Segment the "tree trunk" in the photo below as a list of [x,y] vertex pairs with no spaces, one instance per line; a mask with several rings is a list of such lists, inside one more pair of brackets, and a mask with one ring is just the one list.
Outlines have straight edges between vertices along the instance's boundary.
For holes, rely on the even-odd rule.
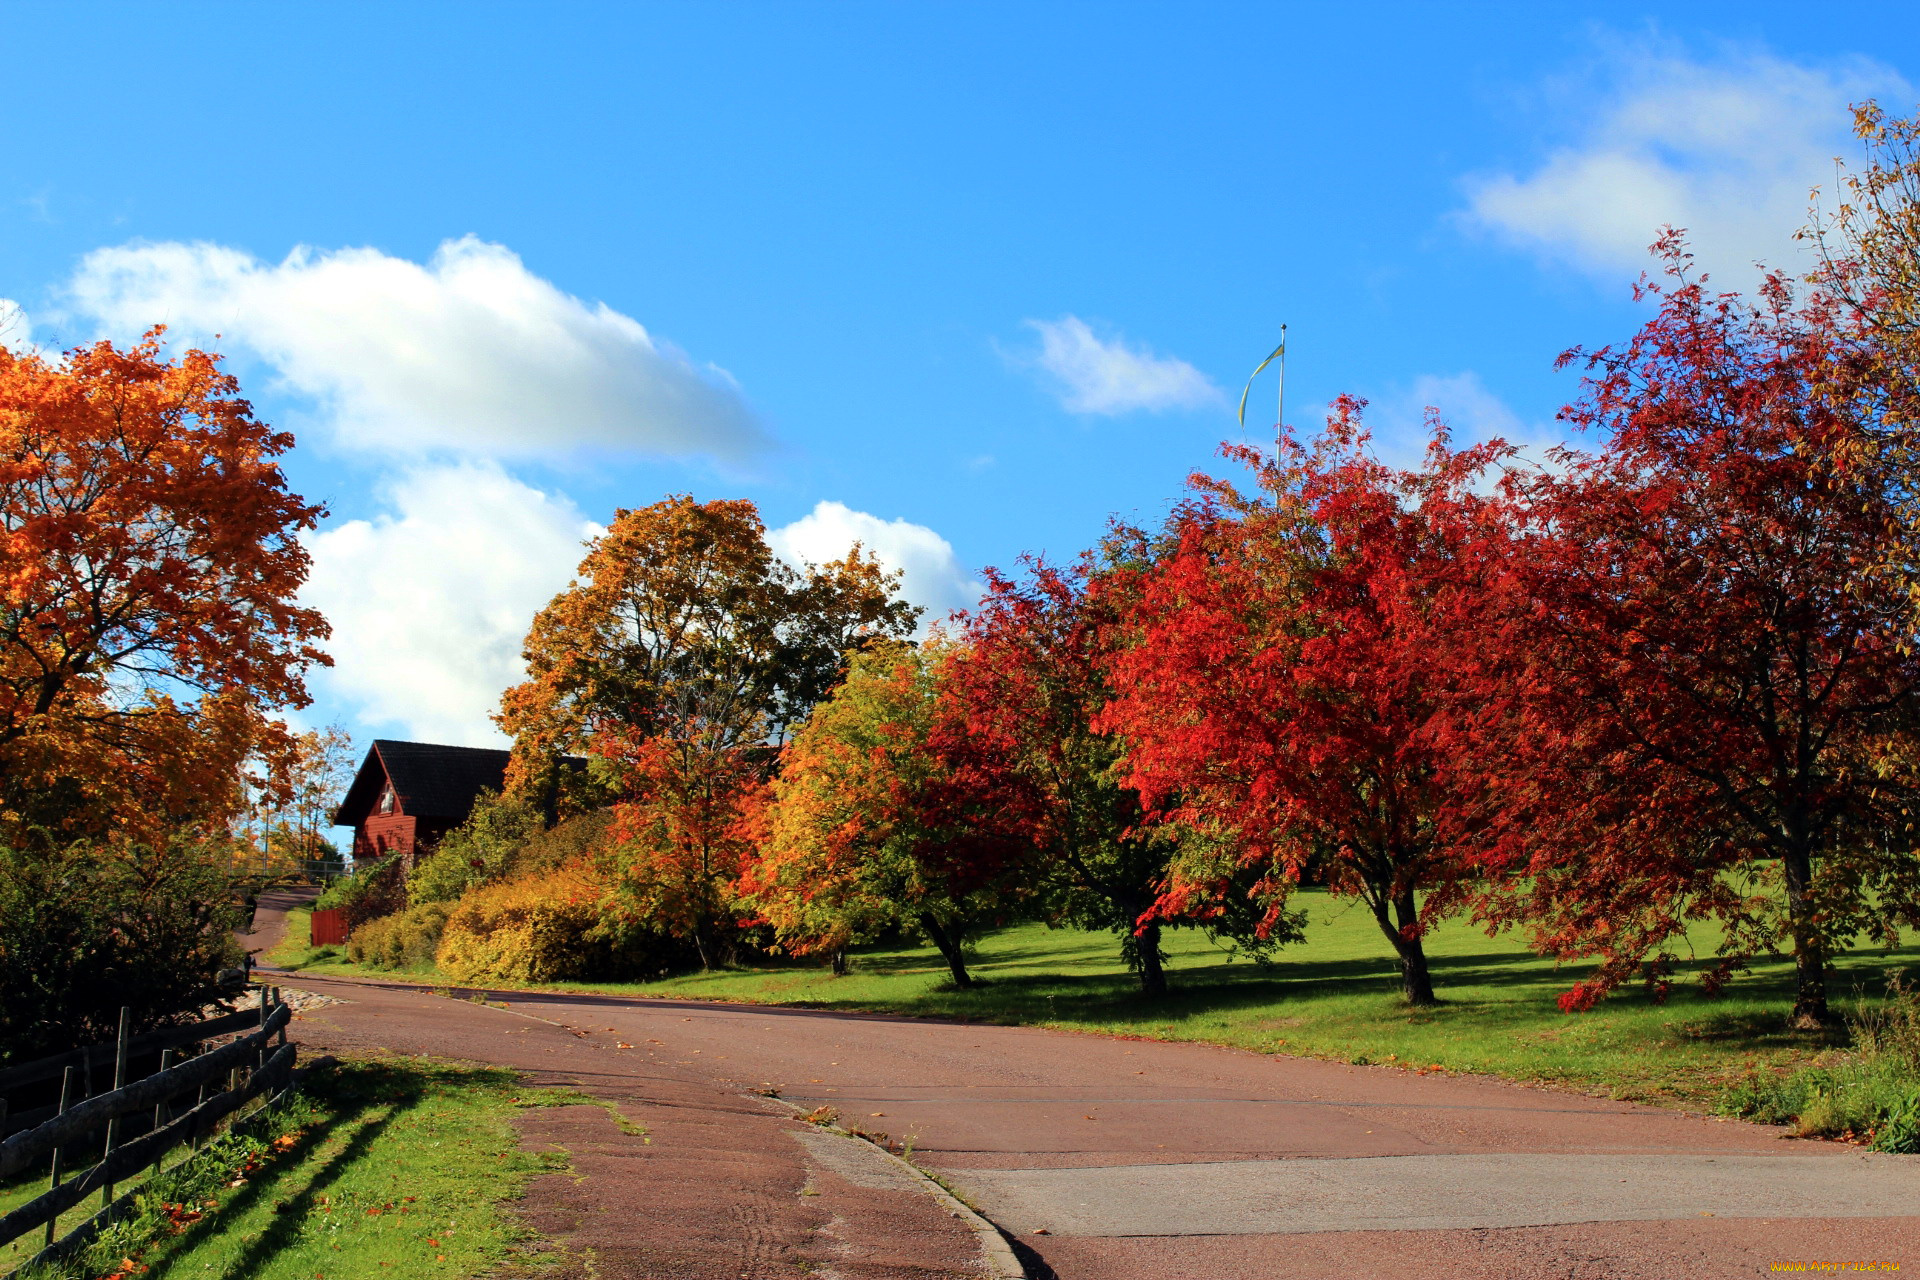
[[1831,1026],[1832,1016],[1828,1003],[1826,981],[1826,949],[1812,920],[1811,887],[1811,855],[1804,846],[1783,853],[1782,861],[1787,893],[1796,975],[1796,997],[1789,1024],[1795,1029],[1818,1030]]
[[552,830],[558,823],[558,811],[560,787],[560,764],[552,761],[549,765],[549,775],[542,790],[541,817],[543,830]]
[[1421,937],[1410,928],[1418,922],[1417,906],[1414,893],[1407,889],[1392,899],[1393,918],[1389,918],[1388,905],[1384,893],[1376,896],[1373,903],[1376,919],[1383,933],[1393,946],[1399,962],[1404,999],[1412,1006],[1430,1006],[1438,1003],[1432,984]]
[[970,988],[974,984],[965,967],[958,934],[949,932],[931,912],[921,912],[918,917],[918,922],[948,964],[955,986],[959,988]]
[[836,977],[845,977],[848,971],[848,954],[846,948],[842,947],[834,950],[831,954],[830,961],[832,975]]
[[1152,997],[1167,995],[1168,985],[1159,948],[1162,927],[1157,923],[1149,925],[1135,935],[1134,941],[1138,949],[1138,974],[1143,994]]

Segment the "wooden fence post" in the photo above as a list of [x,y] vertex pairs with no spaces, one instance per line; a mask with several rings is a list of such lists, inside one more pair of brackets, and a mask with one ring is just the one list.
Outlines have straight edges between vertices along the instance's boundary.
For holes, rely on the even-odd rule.
[[[196,1089],[194,1106],[196,1109],[206,1101],[206,1085],[203,1081]],[[192,1129],[190,1137],[191,1149],[196,1152],[200,1149],[201,1137],[197,1123]],[[196,1043],[195,1050],[202,1050],[204,1045]],[[201,1056],[197,1051],[195,1056]]]
[[[263,984],[261,988],[259,1000],[261,1025],[264,1027],[274,1004],[274,989]],[[271,1041],[264,1036],[255,1057],[253,1072],[257,1073],[264,1065],[271,1048]]]
[[[120,1011],[116,1043],[115,1062],[112,1089],[116,1092],[126,1087],[126,1075],[128,1063],[128,1044],[130,1028],[130,1009],[124,1005]],[[121,1122],[120,1117],[116,1116],[108,1122],[102,1161],[110,1157],[117,1148]],[[114,1197],[114,1184],[108,1183],[102,1187],[102,1209],[111,1204]]]
[[[62,1081],[56,1115],[64,1115],[70,1104],[74,1070],[69,1066],[63,1069]],[[56,1189],[60,1184],[63,1170],[62,1149],[57,1144],[52,1151],[49,1191]],[[44,1242],[48,1248],[54,1243],[58,1215],[56,1214],[46,1222]]]
[[[156,1131],[171,1119],[166,1099],[160,1099],[155,1105],[151,1131]],[[158,1071],[162,1074],[169,1070],[173,1064],[174,1050],[166,1049],[161,1052]],[[155,1154],[152,1170],[157,1172],[162,1163],[165,1153],[163,1148]]]

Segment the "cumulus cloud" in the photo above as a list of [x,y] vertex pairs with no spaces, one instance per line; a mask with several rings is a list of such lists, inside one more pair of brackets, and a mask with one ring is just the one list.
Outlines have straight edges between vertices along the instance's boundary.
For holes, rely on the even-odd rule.
[[1176,358],[1156,355],[1146,346],[1131,344],[1118,335],[1103,339],[1078,317],[1069,314],[1056,321],[1026,320],[1023,324],[1040,335],[1039,351],[1014,358],[1041,371],[1066,409],[1074,413],[1111,416],[1139,410],[1156,411],[1197,408],[1223,401],[1222,393],[1195,366]]
[[396,477],[387,496],[391,513],[337,525],[308,537],[313,564],[302,602],[320,609],[332,621],[334,668],[318,680],[368,727],[397,726],[412,739],[469,745],[500,745],[504,740],[488,719],[505,688],[524,677],[520,649],[533,615],[566,585],[584,553],[582,542],[602,531],[565,499],[527,486],[488,461],[418,468]]
[[272,368],[283,388],[306,398],[344,446],[388,453],[445,453],[502,457],[564,454],[581,448],[741,460],[768,443],[731,377],[652,337],[639,322],[601,303],[589,305],[533,274],[511,250],[470,237],[445,242],[425,265],[364,248],[319,252],[302,247],[274,265],[240,250],[207,243],[133,244],[88,253],[64,293],[71,308],[110,332],[127,335],[163,321],[198,342],[221,334],[223,348],[256,356]]
[[1529,422],[1486,385],[1478,373],[1470,370],[1447,375],[1423,374],[1406,386],[1391,390],[1371,404],[1368,420],[1379,455],[1398,466],[1417,465],[1430,440],[1425,423],[1426,409],[1434,408],[1451,433],[1455,449],[1498,438],[1519,449],[1521,460],[1534,466],[1548,465],[1548,450],[1566,442],[1567,434],[1556,421]]
[[1647,269],[1646,249],[1664,224],[1685,228],[1701,265],[1731,283],[1750,282],[1755,261],[1792,269],[1805,263],[1792,235],[1808,218],[1810,188],[1832,185],[1834,157],[1852,150],[1849,105],[1875,95],[1905,98],[1912,91],[1894,71],[1864,59],[1817,67],[1747,50],[1706,63],[1643,47],[1619,51],[1617,78],[1588,111],[1582,136],[1555,150],[1530,174],[1483,174],[1467,182],[1470,221],[1516,243],[1609,279]]
[[983,588],[964,571],[950,543],[932,529],[900,519],[886,520],[833,501],[820,501],[808,515],[769,532],[768,541],[777,554],[791,563],[824,563],[844,556],[856,541],[885,566],[901,574],[901,597],[922,609],[921,630],[946,618],[951,611],[976,604]]
[[1465,371],[1450,375],[1422,374],[1410,384],[1384,397],[1376,407],[1376,422],[1395,436],[1408,436],[1424,446],[1424,414],[1426,407],[1436,407],[1458,441],[1482,441],[1496,437],[1515,442],[1535,433],[1503,399],[1486,386],[1478,372]]

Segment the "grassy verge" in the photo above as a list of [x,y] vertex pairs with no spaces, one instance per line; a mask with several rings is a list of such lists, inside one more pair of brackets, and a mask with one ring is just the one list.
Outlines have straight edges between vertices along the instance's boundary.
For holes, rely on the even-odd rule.
[[1920,1155],[1920,991],[1895,976],[1887,999],[1877,1002],[1859,1001],[1850,1020],[1854,1042],[1849,1051],[1789,1072],[1752,1071],[1723,1095],[1723,1107],[1731,1113],[1773,1123],[1792,1123],[1798,1132],[1864,1142],[1881,1151]]
[[140,1197],[138,1213],[73,1261],[17,1280],[91,1280],[95,1277],[170,1276],[235,1280],[350,1280],[381,1275],[431,1279],[529,1273],[534,1260],[523,1247],[529,1235],[502,1209],[537,1173],[565,1165],[561,1155],[519,1152],[511,1119],[521,1107],[579,1100],[522,1088],[511,1071],[462,1067],[412,1058],[348,1063],[312,1077],[301,1095],[270,1125],[224,1138],[201,1159],[152,1181]]
[[347,959],[343,948],[338,946],[315,946],[311,944],[311,908],[296,908],[287,913],[285,934],[281,942],[263,957],[264,962],[291,969],[304,969],[333,964],[345,964]]
[[[1308,936],[1265,968],[1223,951],[1195,932],[1175,932],[1169,942],[1174,993],[1160,1001],[1140,998],[1110,935],[1019,924],[982,939],[972,965],[982,985],[965,991],[952,989],[939,956],[931,948],[870,948],[857,953],[852,973],[836,979],[821,966],[753,967],[633,984],[570,984],[547,989],[733,1001],[948,1017],[1217,1044],[1349,1061],[1490,1074],[1671,1105],[1714,1106],[1730,1088],[1756,1077],[1844,1059],[1841,1045],[1787,1031],[1784,1016],[1792,1001],[1792,969],[1786,960],[1760,960],[1716,998],[1707,998],[1682,965],[1665,1004],[1638,990],[1622,991],[1589,1014],[1563,1015],[1554,1001],[1581,973],[1532,954],[1511,934],[1492,938],[1460,921],[1444,923],[1428,939],[1441,1006],[1412,1011],[1398,999],[1393,960],[1371,917],[1348,901],[1311,891],[1300,896],[1310,913]],[[1901,966],[1920,969],[1920,944],[1893,951],[1857,951],[1837,958],[1834,992],[1878,997]],[[400,974],[351,966],[341,957],[301,951],[305,930],[294,927],[277,962],[301,961],[314,972],[440,980],[430,969]],[[1705,967],[1717,939],[1705,928],[1692,941]]]

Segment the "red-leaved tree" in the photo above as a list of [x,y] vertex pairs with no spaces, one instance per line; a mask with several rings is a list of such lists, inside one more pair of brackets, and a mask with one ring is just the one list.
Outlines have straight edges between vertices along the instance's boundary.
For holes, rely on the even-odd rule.
[[1167,989],[1157,925],[1136,937],[1136,926],[1152,906],[1166,859],[1137,836],[1138,800],[1114,777],[1118,745],[1089,724],[1108,694],[1097,650],[1100,633],[1086,562],[1064,570],[1036,561],[1026,582],[988,570],[989,588],[940,671],[940,697],[928,743],[945,768],[928,798],[938,815],[933,826],[978,833],[969,851],[964,840],[958,854],[1002,861],[1015,849],[1044,905],[1059,919],[1120,933],[1126,958],[1149,995]]
[[632,921],[692,944],[704,970],[731,960],[743,917],[751,913],[738,900],[737,882],[765,835],[768,748],[712,741],[702,733],[644,735],[606,731],[596,739],[595,752],[616,767],[629,796],[614,807],[611,847],[600,859],[608,875],[610,905]]
[[1728,930],[1723,973],[1756,951],[1785,945],[1797,963],[1796,1024],[1828,1021],[1828,958],[1861,934],[1890,941],[1901,922],[1920,925],[1920,860],[1914,856],[1920,768],[1913,745],[1920,705],[1920,664],[1897,574],[1887,574],[1895,512],[1887,485],[1839,446],[1879,429],[1885,399],[1869,378],[1855,377],[1855,335],[1826,298],[1797,303],[1781,280],[1770,281],[1757,304],[1708,292],[1688,275],[1685,248],[1671,235],[1660,243],[1670,280],[1644,286],[1660,311],[1624,347],[1566,353],[1590,371],[1583,398],[1562,416],[1603,438],[1599,454],[1564,453],[1559,467],[1515,488],[1527,511],[1511,563],[1529,606],[1509,618],[1501,679],[1487,682],[1472,750],[1489,762],[1485,866],[1503,892],[1490,906],[1491,919],[1525,922],[1542,951],[1600,959],[1599,971],[1562,999],[1581,1009],[1648,962],[1660,982],[1666,949],[1695,919],[1718,918]]
[[1453,657],[1471,650],[1488,566],[1487,539],[1499,540],[1498,505],[1472,487],[1507,450],[1498,443],[1454,453],[1439,428],[1422,470],[1397,471],[1369,455],[1358,401],[1343,398],[1311,448],[1285,437],[1274,461],[1242,447],[1226,451],[1255,468],[1261,491],[1246,495],[1228,483],[1196,476],[1201,497],[1177,516],[1178,548],[1141,575],[1111,665],[1115,696],[1096,723],[1127,741],[1127,777],[1160,823],[1213,837],[1191,846],[1204,856],[1176,860],[1158,911],[1192,915],[1225,906],[1231,870],[1258,869],[1253,889],[1276,921],[1290,889],[1308,874],[1364,902],[1398,958],[1405,998],[1416,1005],[1435,1001],[1422,938],[1431,922],[1461,905],[1472,872],[1459,840],[1473,787],[1462,788],[1452,725]]
[[1124,778],[1123,741],[1096,723],[1114,691],[1108,668],[1116,608],[1132,577],[1126,568],[1152,555],[1152,548],[1131,531],[1118,531],[1101,551],[1066,570],[1034,561],[1024,582],[988,571],[989,592],[967,621],[959,645],[940,670],[940,698],[929,744],[943,764],[940,784],[927,790],[925,826],[949,833],[943,855],[950,861],[983,860],[992,876],[1016,866],[1034,905],[1057,921],[1119,933],[1124,957],[1149,996],[1167,990],[1161,938],[1167,924],[1196,924],[1253,950],[1297,938],[1297,921],[1281,916],[1259,937],[1249,910],[1213,911],[1200,920],[1155,909],[1182,834],[1144,825],[1139,796]]

